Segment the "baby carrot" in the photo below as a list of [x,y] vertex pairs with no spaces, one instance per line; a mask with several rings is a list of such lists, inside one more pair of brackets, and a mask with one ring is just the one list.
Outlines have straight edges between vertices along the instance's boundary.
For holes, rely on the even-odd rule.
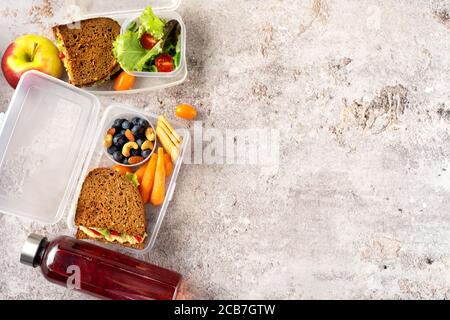
[[144,203],[144,204],[148,202],[151,194],[154,183],[155,176],[155,172],[158,160],[158,155],[153,153],[146,168],[142,182],[140,186],[140,191],[142,199]]
[[149,163],[149,161],[147,162],[138,169],[135,173],[137,176],[139,183],[142,183],[145,173],[147,167]]
[[164,150],[161,146],[158,149],[158,157],[156,166],[156,170],[154,178],[154,183],[151,195],[151,199],[150,201],[153,205],[158,206],[163,204],[165,196],[165,175],[166,177],[165,171]]
[[165,166],[165,171],[166,177],[168,177],[172,175],[173,171],[173,165],[171,157],[169,153],[165,152],[164,154]]

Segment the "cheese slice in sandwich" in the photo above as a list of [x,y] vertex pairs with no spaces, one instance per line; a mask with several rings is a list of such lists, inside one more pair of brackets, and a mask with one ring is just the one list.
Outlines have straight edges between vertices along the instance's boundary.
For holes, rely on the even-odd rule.
[[113,54],[113,43],[120,32],[120,26],[115,20],[108,18],[94,18],[72,23],[53,27],[53,32],[56,40],[56,44],[59,50],[71,84],[81,87],[94,85],[109,80],[111,76],[120,71],[120,67]]
[[78,200],[75,218],[75,224],[78,228],[76,238],[81,239],[93,239],[111,243],[115,243],[143,250],[146,237],[146,223],[144,205],[140,194],[138,190],[131,181],[117,172],[107,168],[98,168],[90,172],[83,183],[80,195]]

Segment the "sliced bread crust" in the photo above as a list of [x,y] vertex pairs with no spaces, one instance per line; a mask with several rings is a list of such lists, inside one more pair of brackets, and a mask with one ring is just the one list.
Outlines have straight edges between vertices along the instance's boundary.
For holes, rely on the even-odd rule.
[[99,168],[91,171],[84,181],[78,201],[75,219],[75,225],[96,228],[104,228],[131,235],[143,235],[146,231],[146,226],[145,211],[141,196],[137,188],[128,179],[117,172],[108,168]]
[[65,55],[64,62],[69,78],[70,83],[77,86],[90,86],[100,81],[107,80],[118,71],[120,67],[113,54],[113,43],[120,32],[120,25],[113,19],[103,17],[84,20],[66,25],[61,25],[53,27],[53,31],[55,38],[62,42],[65,48]]

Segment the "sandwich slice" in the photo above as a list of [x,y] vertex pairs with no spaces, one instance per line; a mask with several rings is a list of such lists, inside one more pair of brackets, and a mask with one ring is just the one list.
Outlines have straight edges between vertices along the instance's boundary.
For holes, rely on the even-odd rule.
[[111,76],[120,71],[120,67],[113,54],[113,43],[120,32],[120,26],[115,20],[108,18],[95,18],[53,27],[53,31],[60,54],[69,77],[69,82],[76,86],[91,86],[109,80]]
[[77,206],[75,218],[75,224],[78,228],[76,236],[77,239],[92,239],[106,242],[119,244],[138,249],[143,249],[145,240],[147,236],[146,231],[146,223],[144,205],[140,194],[138,190],[130,180],[119,173],[107,168],[98,168],[90,172],[83,183]]

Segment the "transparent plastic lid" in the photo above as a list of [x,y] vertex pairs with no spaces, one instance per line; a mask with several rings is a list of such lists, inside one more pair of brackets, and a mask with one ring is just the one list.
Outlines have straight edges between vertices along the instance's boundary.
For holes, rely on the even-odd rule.
[[48,224],[56,223],[62,216],[67,204],[71,199],[84,162],[88,154],[96,129],[100,107],[98,99],[93,95],[54,78],[35,71],[31,71],[23,75],[12,99],[0,130],[0,212],[30,219]]
[[150,5],[156,11],[175,11],[179,6],[182,0],[140,0],[118,1],[114,1],[113,7],[110,0],[66,0],[66,4],[72,14],[74,14],[76,19],[81,19],[93,17],[114,15],[127,13],[135,11],[139,11]]

